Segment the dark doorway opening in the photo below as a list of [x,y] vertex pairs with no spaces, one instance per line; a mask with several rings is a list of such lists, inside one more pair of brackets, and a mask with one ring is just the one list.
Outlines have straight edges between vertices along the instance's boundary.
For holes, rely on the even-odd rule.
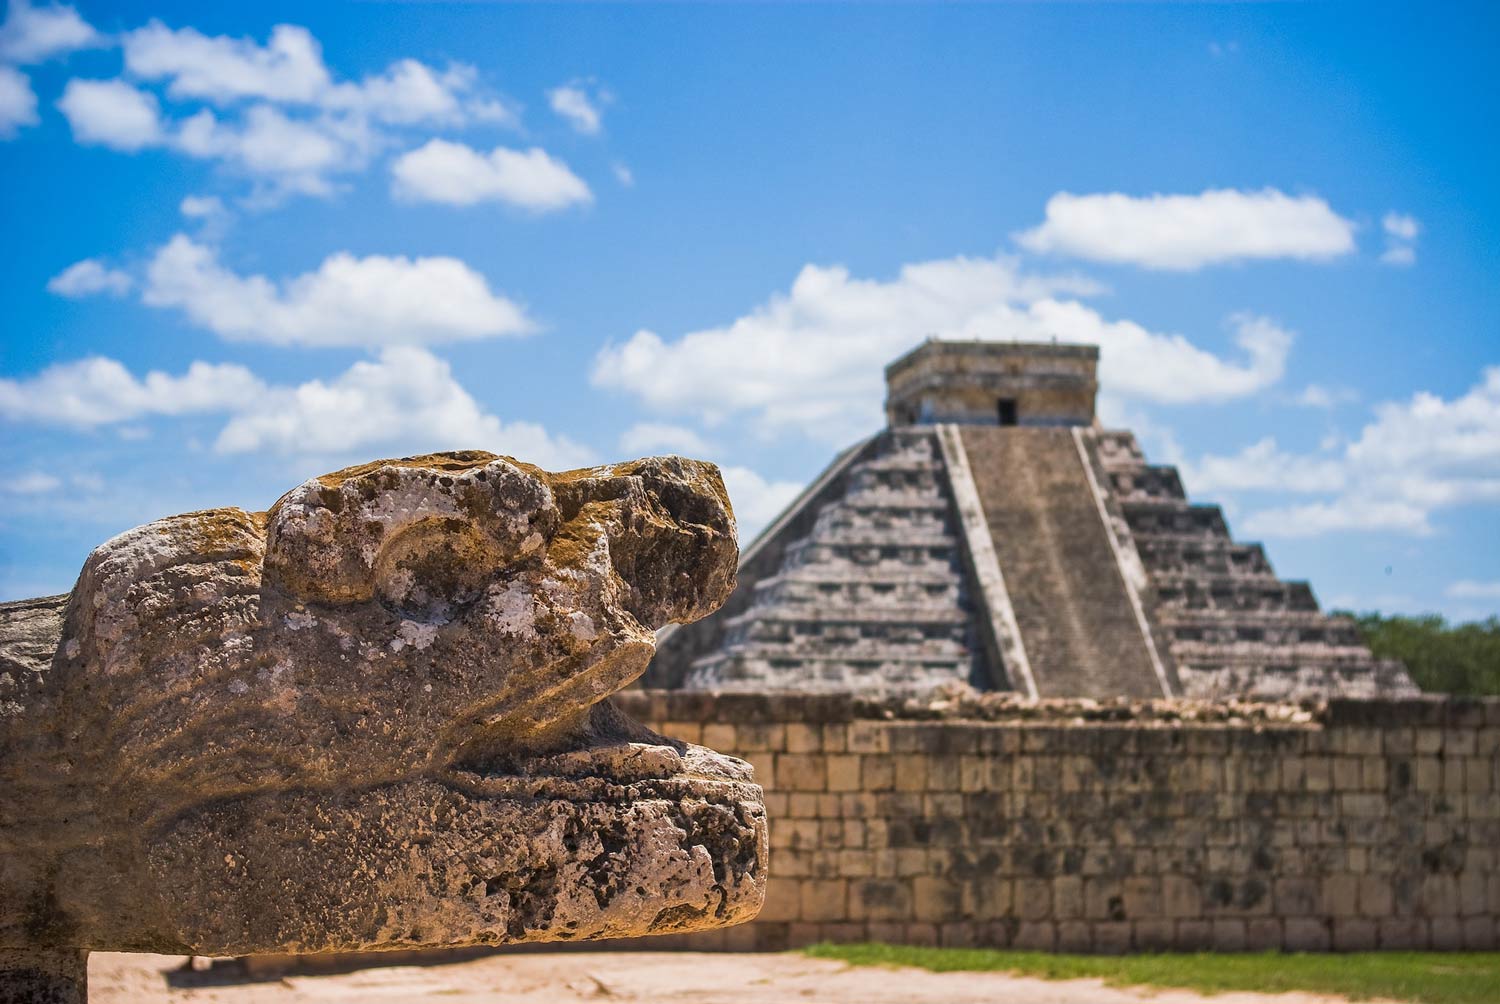
[[1014,426],[1018,424],[1016,400],[1012,399],[998,399],[998,423],[1002,426]]

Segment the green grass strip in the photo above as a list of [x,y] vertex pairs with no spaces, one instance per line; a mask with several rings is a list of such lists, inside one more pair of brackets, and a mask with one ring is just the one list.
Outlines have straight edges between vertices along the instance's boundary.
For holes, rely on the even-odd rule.
[[1076,955],[982,949],[936,948],[869,943],[840,945],[821,943],[802,950],[809,956],[862,965],[915,967],[937,972],[962,971],[991,971],[1053,979],[1098,978],[1113,986],[1143,985],[1164,988],[1184,988],[1203,992],[1246,991],[1269,993],[1298,991],[1340,995],[1353,1000],[1387,999],[1435,1004],[1497,1004],[1500,1000],[1500,952],[1382,952],[1337,954],[1221,953],[1143,954],[1120,956]]

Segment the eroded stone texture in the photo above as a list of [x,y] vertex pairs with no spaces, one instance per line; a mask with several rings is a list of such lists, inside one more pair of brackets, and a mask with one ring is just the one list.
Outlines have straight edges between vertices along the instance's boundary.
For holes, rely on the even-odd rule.
[[0,949],[141,950],[223,954],[352,950],[624,936],[721,926],[753,917],[762,900],[767,846],[761,793],[744,762],[661,737],[617,713],[606,698],[646,669],[656,628],[711,613],[733,589],[737,554],[734,518],[716,468],[668,457],[560,474],[475,451],[372,463],[303,483],[262,514],[226,508],[171,517],[124,533],[95,550],[70,596],[0,605],[0,903]]

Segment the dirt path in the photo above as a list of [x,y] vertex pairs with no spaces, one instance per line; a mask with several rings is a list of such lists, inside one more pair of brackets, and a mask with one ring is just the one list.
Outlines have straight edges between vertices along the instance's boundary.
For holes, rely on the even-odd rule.
[[182,963],[181,957],[97,953],[90,958],[92,1004],[142,1004],[158,1002],[205,1004],[377,1004],[387,1001],[429,1001],[459,1004],[595,1004],[602,1001],[698,1004],[1137,1004],[1200,1004],[1330,1004],[1344,999],[1313,994],[1270,995],[1231,992],[1210,997],[1187,991],[1108,988],[1095,979],[1055,982],[991,973],[947,973],[860,967],[789,954],[616,953],[504,954],[448,965],[375,968],[337,975],[289,976],[279,981],[195,988],[169,988],[161,973]]

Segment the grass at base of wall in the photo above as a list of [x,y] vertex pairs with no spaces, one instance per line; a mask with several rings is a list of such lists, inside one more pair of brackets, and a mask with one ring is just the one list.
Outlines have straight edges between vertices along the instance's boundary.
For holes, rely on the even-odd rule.
[[840,945],[821,943],[802,950],[809,956],[843,961],[856,965],[907,966],[936,971],[995,971],[1052,979],[1098,978],[1114,986],[1138,985],[1190,989],[1203,992],[1250,991],[1269,993],[1299,991],[1341,995],[1354,1000],[1384,999],[1439,1004],[1494,1004],[1500,1000],[1500,952],[1380,952],[1336,954],[1220,953],[1142,954],[1119,956],[1076,955],[983,949],[950,949],[868,943]]

